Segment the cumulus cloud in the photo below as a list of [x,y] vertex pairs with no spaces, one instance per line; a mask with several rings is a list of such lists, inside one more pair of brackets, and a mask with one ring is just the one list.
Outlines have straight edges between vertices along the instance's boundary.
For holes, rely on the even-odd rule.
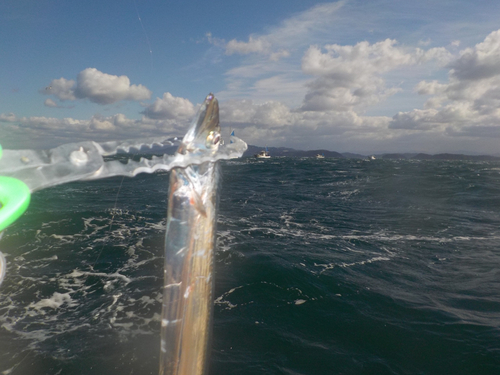
[[257,103],[251,100],[232,100],[221,103],[220,110],[221,123],[226,127],[237,129],[237,134],[250,144],[285,144],[291,147],[304,148],[304,144],[315,138],[314,144],[322,143],[323,147],[334,148],[339,147],[342,141],[358,139],[368,137],[373,140],[390,137],[388,126],[390,118],[382,116],[361,116],[352,111],[337,112],[333,111],[324,111],[320,112],[291,110],[288,106],[276,101],[269,101],[262,103]]
[[77,77],[77,84],[75,92],[78,98],[87,98],[93,102],[100,104],[110,104],[122,100],[132,100],[137,101],[149,99],[152,92],[142,85],[130,85],[130,79],[126,76],[117,76],[108,74],[101,72],[94,68],[87,68],[79,73]]
[[63,78],[53,80],[47,88],[41,90],[42,93],[48,95],[54,95],[62,101],[69,100],[88,99],[92,102],[103,105],[110,104],[123,100],[141,101],[142,100],[150,99],[152,92],[142,85],[130,85],[130,79],[126,76],[117,76],[104,73],[94,68],[87,68],[79,73],[76,81]]
[[220,117],[227,123],[237,124],[258,125],[264,125],[267,127],[276,127],[285,126],[291,124],[293,119],[293,115],[288,107],[279,102],[271,101],[259,104],[254,103],[252,100],[231,100],[220,104]]
[[424,95],[433,95],[444,92],[447,86],[445,84],[441,84],[436,80],[434,80],[430,82],[423,81],[419,82],[415,88],[415,91],[419,93],[417,94]]
[[39,116],[25,117],[19,117],[12,113],[1,113],[0,118],[0,133],[5,139],[9,138],[9,134],[17,134],[17,140],[9,140],[9,148],[51,148],[58,144],[88,140],[99,141],[140,138],[162,135],[169,136],[183,136],[190,121],[170,120],[155,120],[144,117],[138,120],[128,118],[123,114],[118,113],[110,116],[94,115],[89,119],[59,118]]
[[426,130],[436,128],[441,122],[436,116],[439,112],[434,109],[429,109],[425,110],[415,110],[411,112],[400,112],[393,117],[393,120],[389,127],[393,129],[401,129],[422,130]]
[[[39,116],[25,117],[20,117],[12,113],[0,113],[0,133],[21,134],[23,131],[30,135],[26,137],[24,142],[35,140],[41,144],[46,144],[53,148],[55,144],[88,140],[101,141],[115,139],[141,138],[160,135],[171,136],[181,136],[185,134],[191,120],[196,113],[196,107],[187,99],[174,96],[167,92],[144,110],[142,119],[131,119],[120,113],[109,116],[96,114],[88,119],[60,118]],[[46,105],[51,106],[58,105],[53,100],[47,98]],[[36,146],[19,146],[22,147],[41,147]]]
[[447,65],[449,69],[449,78],[447,83],[440,83],[436,80],[430,81],[421,81],[416,85],[415,90],[418,94],[431,96],[426,102],[424,108],[396,114],[389,125],[391,129],[406,129],[426,131],[437,128],[452,136],[483,137],[498,137],[500,133],[497,129],[500,123],[500,29],[489,34],[484,41],[471,48],[467,48],[461,51],[457,57]]
[[343,46],[336,44],[327,45],[322,49],[317,46],[312,46],[307,50],[302,59],[302,72],[319,78],[308,84],[309,90],[304,99],[301,109],[308,111],[315,111],[334,110],[338,111],[363,110],[400,91],[398,87],[386,87],[383,74],[401,67],[424,63],[432,60],[436,60],[442,63],[449,61],[451,55],[445,48],[432,48],[426,51],[419,48],[412,50],[402,47],[398,47],[396,40],[386,39],[386,40],[372,44],[365,41],[352,45]]
[[[243,137],[251,143],[299,144],[300,148],[309,137],[314,137],[314,143],[332,142],[332,149],[336,140],[363,139],[366,145],[376,139],[385,142],[405,140],[418,142],[414,149],[425,150],[428,143],[440,151],[441,144],[466,144],[477,140],[465,139],[476,133],[478,137],[495,136],[500,132],[493,131],[500,118],[500,62],[498,50],[500,31],[492,33],[476,46],[464,45],[470,38],[460,33],[433,33],[420,29],[412,35],[422,38],[413,45],[403,45],[392,39],[373,39],[382,29],[373,29],[374,19],[368,16],[352,23],[352,11],[355,7],[349,2],[318,4],[303,12],[292,15],[273,27],[267,27],[264,32],[226,41],[207,36],[210,42],[222,49],[228,55],[239,55],[238,64],[226,72],[226,88],[220,94],[223,99],[233,99],[221,102],[221,121],[239,129]],[[389,21],[395,13],[376,14],[376,22]],[[339,43],[338,40],[356,40],[352,43]],[[357,43],[365,37],[372,40]],[[368,7],[365,12],[372,12],[374,8]],[[402,36],[406,41],[413,39]],[[366,34],[371,29],[375,32]]]
[[57,130],[83,130],[86,126],[87,122],[81,120],[77,120],[70,118],[63,118],[63,119],[40,116],[24,117],[17,117],[14,113],[10,113],[6,115],[2,114],[0,116],[0,122],[4,122],[15,123],[21,127],[28,128],[36,129]]
[[164,94],[162,98],[157,98],[154,103],[148,106],[142,113],[147,117],[153,119],[184,119],[192,117],[195,113],[195,106],[187,99],[179,97],[175,97],[168,92]]
[[[250,100],[228,100],[221,105],[221,120],[240,130],[247,141],[263,144],[273,141],[277,143],[299,144],[311,137],[320,137],[322,143],[330,140],[334,145],[338,140],[375,141],[386,142],[396,139],[402,139],[416,132],[433,132],[433,137],[451,132],[450,123],[459,128],[472,118],[467,105],[451,106],[442,98],[451,86],[437,81],[421,81],[413,90],[419,94],[430,96],[423,109],[412,112],[399,112],[392,119],[387,116],[363,116],[366,109],[403,90],[400,86],[387,86],[386,76],[398,70],[405,71],[414,66],[433,62],[431,66],[443,68],[457,60],[445,47],[425,49],[398,45],[397,40],[387,39],[376,43],[362,42],[352,45],[329,44],[322,46],[309,46],[302,57],[301,72],[314,78],[306,83],[302,104],[294,110],[280,102],[262,99],[258,102]],[[256,81],[251,90],[272,92],[278,81],[281,85],[290,79],[286,74],[279,74]],[[241,78],[258,76],[263,67],[259,63],[233,69],[230,74]],[[249,53],[268,53],[263,44],[255,44],[251,50],[250,45],[239,45]],[[231,90],[236,91],[243,81],[233,80]],[[491,92],[489,98],[497,98]]]
[[87,132],[95,135],[95,132],[106,131],[104,132],[136,129],[144,125],[142,121],[129,119],[124,114],[117,114],[110,116],[93,115],[89,120],[82,120],[70,118],[57,118],[40,116],[24,117],[18,117],[12,113],[7,114],[0,114],[0,122],[14,123],[23,128],[39,129],[59,131],[71,131],[73,135],[75,131],[86,133]]
[[[226,55],[237,55],[242,56],[238,61],[240,65],[230,69],[225,73],[226,81],[226,89],[218,93],[221,99],[245,98],[249,99],[266,100],[270,99],[283,100],[290,106],[295,106],[300,103],[305,92],[303,84],[306,80],[297,65],[304,49],[309,47],[311,40],[323,39],[327,36],[331,38],[333,27],[338,19],[337,13],[344,5],[343,0],[335,3],[319,4],[302,12],[293,14],[275,26],[269,27],[262,33],[254,33],[245,38],[233,39],[228,42],[214,37],[209,33],[206,38],[211,44],[224,50]],[[289,88],[294,86],[293,90],[283,90],[278,87],[270,87],[271,91],[264,91],[261,82],[268,82],[274,77],[278,77]],[[284,95],[276,95],[278,91]]]
[[500,29],[489,34],[482,43],[477,44],[474,48],[468,48],[462,51],[459,58],[449,65],[452,70],[450,72],[453,77],[459,80],[480,80],[489,78],[500,75]]
[[5,114],[3,113],[1,114],[0,115],[0,122],[15,122],[17,118],[15,114],[13,113],[9,113]]
[[302,69],[305,74],[319,77],[308,85],[309,91],[306,95],[301,110],[314,111],[332,110],[343,111],[375,104],[384,97],[391,94],[393,90],[387,90],[384,81],[379,75],[399,66],[411,64],[413,60],[412,55],[395,46],[397,41],[388,39],[374,44],[366,42],[361,42],[353,46],[342,46],[335,44],[324,46],[325,53],[317,46],[311,46],[304,55],[302,61]]
[[54,95],[62,101],[69,100],[75,100],[77,99],[74,92],[74,87],[76,82],[73,80],[68,80],[64,78],[54,79],[50,84],[50,85],[39,91],[47,95]]
[[48,107],[56,107],[57,109],[58,105],[54,100],[53,100],[49,98],[45,100],[44,105]]
[[322,50],[319,46],[311,46],[305,53],[302,60],[302,71],[306,74],[319,77],[307,85],[309,90],[304,99],[301,109],[312,111],[334,110],[338,111],[361,110],[378,102],[400,91],[398,87],[386,87],[383,74],[401,67],[424,63],[433,60],[443,63],[449,61],[451,55],[445,48],[433,48],[426,51],[419,48],[411,49],[397,46],[396,40],[388,39],[372,44],[366,41],[360,42],[355,45],[346,45],[342,46],[337,44],[325,45]]

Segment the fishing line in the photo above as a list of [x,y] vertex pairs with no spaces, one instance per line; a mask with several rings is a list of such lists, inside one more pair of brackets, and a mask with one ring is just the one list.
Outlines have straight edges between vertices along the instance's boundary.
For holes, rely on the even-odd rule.
[[145,28],[143,24],[142,20],[138,11],[137,5],[135,0],[133,0],[136,12],[143,31],[149,48],[149,50],[151,61],[151,67],[153,70],[153,63],[152,50],[149,38]]
[[[113,213],[111,219],[110,225],[108,230],[108,234],[112,233],[111,232],[112,227],[114,219],[116,212],[118,198],[122,187],[125,176],[122,176],[122,178],[116,196],[113,209]],[[99,253],[93,265],[90,266],[93,271],[95,266],[103,251],[105,245],[104,242]]]
[[24,362],[30,353],[30,351],[28,351],[25,356],[21,359],[21,361],[16,364],[11,368],[2,372],[1,374],[9,374],[13,372],[22,362]]

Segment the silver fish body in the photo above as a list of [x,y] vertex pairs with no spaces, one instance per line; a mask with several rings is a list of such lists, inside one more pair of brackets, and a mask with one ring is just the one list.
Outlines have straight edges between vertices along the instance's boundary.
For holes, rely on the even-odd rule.
[[[213,270],[218,201],[219,162],[206,162],[198,165],[194,164],[184,168],[176,168],[171,171],[165,247],[165,267],[161,330],[160,375],[199,375],[206,374],[208,366],[208,356],[213,310]],[[181,154],[191,154],[216,152],[220,142],[220,132],[217,100],[210,94],[206,99],[177,152]]]

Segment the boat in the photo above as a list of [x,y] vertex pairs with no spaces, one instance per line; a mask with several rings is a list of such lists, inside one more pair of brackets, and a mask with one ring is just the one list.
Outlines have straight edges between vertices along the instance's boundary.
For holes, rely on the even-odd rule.
[[266,159],[271,158],[270,154],[269,154],[267,146],[266,145],[266,150],[263,150],[258,153],[254,155],[257,158],[261,158]]
[[323,159],[326,157],[322,154],[317,154],[316,157],[318,159]]
[[255,155],[256,158],[263,158],[268,159],[266,158],[271,158],[270,154],[266,151],[262,151]]

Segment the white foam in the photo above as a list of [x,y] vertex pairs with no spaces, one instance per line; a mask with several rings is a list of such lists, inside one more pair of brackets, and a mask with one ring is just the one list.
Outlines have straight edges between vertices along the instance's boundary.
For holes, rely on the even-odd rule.
[[36,303],[31,303],[29,307],[33,308],[36,310],[40,310],[45,308],[57,309],[66,303],[68,307],[69,306],[77,306],[76,302],[72,299],[69,293],[62,293],[54,292],[52,297],[40,300]]
[[234,304],[229,301],[224,298],[226,298],[235,291],[244,287],[245,286],[240,286],[233,288],[228,291],[224,293],[216,299],[215,298],[214,304],[219,305],[223,305],[227,306],[223,309],[227,310],[230,310],[238,306],[237,304]]
[[342,262],[338,263],[334,263],[322,264],[314,263],[315,268],[316,267],[321,267],[324,269],[320,272],[322,273],[328,270],[332,269],[336,267],[347,268],[355,266],[363,265],[381,261],[390,261],[392,257],[376,256],[371,258],[360,261],[348,263]]

